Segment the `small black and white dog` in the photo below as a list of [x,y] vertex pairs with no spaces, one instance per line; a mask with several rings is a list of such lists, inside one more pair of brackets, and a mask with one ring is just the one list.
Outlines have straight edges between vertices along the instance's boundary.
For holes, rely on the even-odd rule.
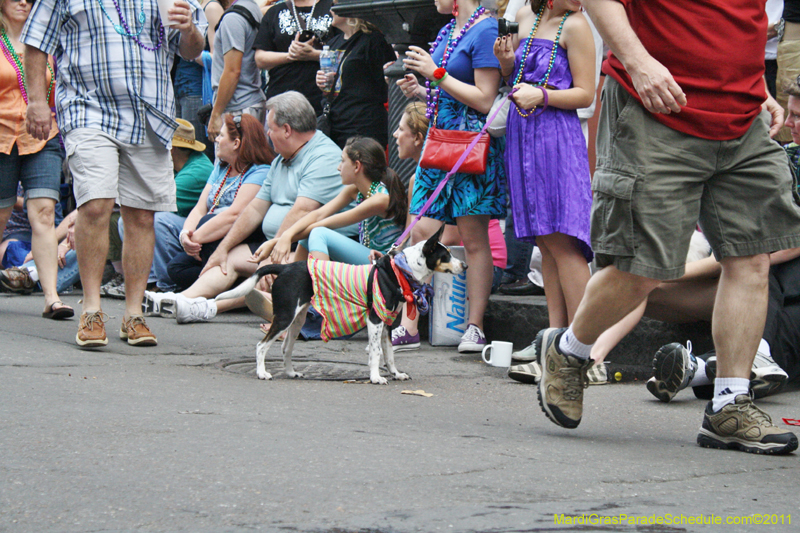
[[[392,252],[381,257],[369,271],[369,276],[362,290],[366,295],[366,301],[361,309],[367,316],[370,381],[375,384],[387,384],[387,380],[380,375],[380,365],[384,364],[397,380],[411,379],[407,374],[399,372],[394,364],[393,349],[387,326],[399,319],[407,301],[411,298],[408,280],[413,286],[428,282],[434,271],[456,274],[462,273],[467,267],[465,263],[451,255],[450,250],[439,242],[444,226],[439,231],[425,242],[421,242],[400,252]],[[291,356],[294,343],[304,323],[307,311],[315,296],[315,287],[328,286],[326,280],[313,279],[307,262],[301,261],[296,263],[267,265],[258,269],[256,273],[237,287],[216,297],[217,301],[245,296],[253,289],[261,277],[272,274],[278,275],[272,286],[272,301],[274,316],[268,334],[257,344],[257,375],[259,379],[271,379],[271,375],[265,370],[265,358],[272,344],[283,332],[287,333],[282,345],[285,372],[290,377],[302,377],[301,373],[294,371]],[[321,312],[326,321],[340,320],[338,304],[331,307],[336,309],[330,312],[326,306],[315,303],[315,308]],[[315,277],[330,275],[331,269],[313,273]],[[402,263],[403,269],[399,270],[395,263]],[[398,279],[398,275],[412,279]]]

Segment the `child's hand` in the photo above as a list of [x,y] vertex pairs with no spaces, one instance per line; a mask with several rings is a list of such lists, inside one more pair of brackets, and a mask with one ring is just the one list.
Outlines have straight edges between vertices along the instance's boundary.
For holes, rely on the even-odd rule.
[[255,263],[259,263],[269,258],[277,241],[276,239],[271,239],[263,243],[259,247],[248,260],[248,262]]

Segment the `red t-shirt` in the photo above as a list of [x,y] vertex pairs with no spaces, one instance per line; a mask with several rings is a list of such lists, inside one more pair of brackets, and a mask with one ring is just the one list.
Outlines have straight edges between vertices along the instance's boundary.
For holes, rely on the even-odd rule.
[[[652,117],[671,128],[697,137],[714,140],[730,140],[743,136],[760,111],[760,107],[766,97],[764,80],[764,54],[768,21],[763,0],[618,0],[623,4],[632,28],[648,52],[668,69],[686,94],[687,104],[680,113],[666,114],[655,113]],[[635,97],[640,100],[628,74],[618,59],[611,53],[604,63],[602,71],[614,78]]]

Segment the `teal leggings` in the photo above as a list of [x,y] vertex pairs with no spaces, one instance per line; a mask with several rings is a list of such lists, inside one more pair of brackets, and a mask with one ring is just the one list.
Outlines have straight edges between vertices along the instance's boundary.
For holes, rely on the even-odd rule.
[[356,265],[360,265],[369,264],[369,256],[371,249],[348,237],[328,228],[320,227],[312,230],[308,238],[300,241],[299,244],[307,249],[310,253],[315,252],[319,252],[328,255],[331,261],[339,262]]

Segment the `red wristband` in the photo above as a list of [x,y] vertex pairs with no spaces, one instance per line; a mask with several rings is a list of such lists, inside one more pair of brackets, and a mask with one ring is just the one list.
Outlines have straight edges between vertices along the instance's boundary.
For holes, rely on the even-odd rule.
[[445,68],[440,67],[436,69],[435,69],[433,73],[433,77],[437,80],[441,80],[446,74],[446,72]]

